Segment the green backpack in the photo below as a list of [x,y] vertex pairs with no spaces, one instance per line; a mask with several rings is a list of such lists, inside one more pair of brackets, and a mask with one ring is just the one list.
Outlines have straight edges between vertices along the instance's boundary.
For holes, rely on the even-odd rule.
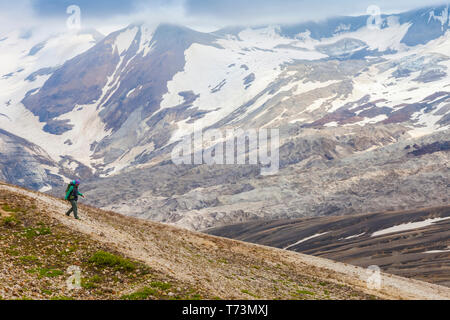
[[[69,191],[70,187],[75,186],[73,183],[74,182],[72,182],[68,184],[65,192],[65,194],[66,196]],[[67,200],[70,200],[70,196],[69,196]]]

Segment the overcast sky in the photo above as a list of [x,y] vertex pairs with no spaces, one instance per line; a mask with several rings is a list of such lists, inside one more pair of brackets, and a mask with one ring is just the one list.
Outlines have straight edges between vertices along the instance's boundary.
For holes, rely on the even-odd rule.
[[185,24],[200,29],[213,29],[229,25],[287,23],[300,22],[313,19],[318,20],[337,15],[354,15],[365,14],[369,5],[378,5],[383,13],[393,13],[436,4],[448,3],[450,1],[426,0],[280,0],[134,0],[0,0],[0,17],[2,21],[2,26],[11,28],[29,23],[49,24],[54,23],[63,25],[68,16],[66,10],[69,5],[78,5],[81,10],[82,25],[86,27],[94,27],[105,33],[126,25],[135,21],[145,21],[151,23],[169,22]]

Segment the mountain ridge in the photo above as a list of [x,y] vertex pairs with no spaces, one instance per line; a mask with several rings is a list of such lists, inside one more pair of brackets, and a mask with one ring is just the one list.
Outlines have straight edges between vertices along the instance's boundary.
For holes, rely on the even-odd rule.
[[[40,165],[40,170],[59,177],[46,181],[33,174],[28,182],[14,177],[10,182],[56,193],[71,179],[78,177],[87,182],[92,193],[92,204],[134,215],[196,229],[244,219],[297,217],[307,215],[322,215],[417,207],[419,200],[430,205],[440,205],[448,201],[448,192],[441,187],[448,175],[443,166],[448,154],[445,150],[412,158],[402,149],[409,145],[445,144],[448,140],[450,95],[448,89],[450,78],[449,34],[447,30],[446,7],[436,7],[434,11],[428,9],[393,15],[377,30],[361,24],[367,16],[359,17],[354,29],[342,26],[336,31],[336,20],[327,27],[328,36],[315,38],[309,34],[283,36],[283,29],[276,26],[233,28],[212,33],[203,33],[172,25],[151,26],[136,24],[115,32],[96,42],[93,36],[73,40],[83,48],[88,44],[90,49],[68,57],[62,67],[44,65],[28,67],[30,56],[6,69],[0,83],[11,90],[0,93],[5,104],[0,104],[0,126],[6,131],[43,148],[52,159],[51,165]],[[278,177],[259,177],[257,166],[212,167],[198,166],[170,167],[172,148],[195,129],[247,129],[278,128],[280,132],[280,169]],[[406,45],[403,40],[415,25],[430,28],[426,44]],[[110,188],[113,183],[122,190],[112,198],[101,190]],[[41,59],[46,51],[55,48],[46,43],[33,57]],[[304,197],[301,190],[329,190],[320,198],[315,191]],[[421,194],[417,191],[423,183],[429,185],[430,194]],[[14,47],[7,38],[0,46]],[[155,176],[156,172],[170,180],[166,182]],[[27,43],[27,53],[37,44]],[[144,183],[140,180],[143,175],[149,179]],[[298,32],[305,33],[305,25]],[[357,190],[367,190],[365,195]]]

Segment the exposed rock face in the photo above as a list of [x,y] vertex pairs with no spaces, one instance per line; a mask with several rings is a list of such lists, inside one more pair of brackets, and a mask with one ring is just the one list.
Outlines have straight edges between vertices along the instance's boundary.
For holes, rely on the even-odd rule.
[[445,151],[449,151],[450,149],[450,141],[445,141],[443,142],[436,142],[432,144],[426,145],[421,147],[417,146],[417,150],[414,151],[409,154],[411,154],[415,156],[422,156],[428,154],[432,154],[438,152]]
[[346,38],[339,41],[333,44],[317,46],[316,49],[320,52],[324,53],[331,57],[339,58],[344,59],[348,58],[365,49],[367,49],[367,44],[362,41],[356,39]]
[[22,102],[29,110],[39,117],[40,121],[45,122],[59,116],[72,111],[78,105],[83,105],[91,103],[100,97],[102,92],[102,88],[106,85],[107,77],[113,73],[119,60],[119,56],[118,52],[112,49],[110,36],[93,48],[86,52],[68,61],[60,68],[54,72],[37,94],[31,95],[25,98]]
[[63,182],[60,177],[51,173],[52,169],[57,171],[58,165],[52,161],[48,155],[39,147],[25,140],[0,129],[0,180],[9,181],[21,186],[31,186],[37,190],[48,190],[52,187],[61,185]]
[[[406,147],[414,141],[421,145],[428,145],[449,137],[447,132],[411,141],[404,129],[393,126],[382,127],[362,127],[356,131],[342,128],[289,132],[289,137],[280,149],[281,169],[278,175],[270,177],[259,177],[259,168],[255,166],[176,166],[168,162],[147,169],[135,170],[113,177],[90,182],[87,187],[92,204],[132,215],[169,223],[197,230],[248,220],[338,215],[379,211],[417,208],[427,204],[434,206],[447,204],[450,198],[448,190],[450,154],[445,150],[413,157]],[[112,194],[104,193],[115,184],[124,187]],[[117,198],[122,199],[112,204],[108,201]]]

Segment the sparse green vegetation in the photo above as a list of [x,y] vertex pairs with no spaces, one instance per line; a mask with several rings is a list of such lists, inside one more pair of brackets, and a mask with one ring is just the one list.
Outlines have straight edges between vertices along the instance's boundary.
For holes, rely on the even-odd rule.
[[128,295],[123,295],[122,298],[124,300],[145,300],[152,296],[153,296],[157,294],[157,290],[153,288],[146,287],[144,288]]
[[171,288],[173,286],[169,283],[159,282],[152,282],[150,285],[155,288],[157,288],[163,290],[167,290]]
[[306,290],[298,290],[297,289],[296,294],[303,295],[307,295],[314,296],[315,294],[316,293]]
[[17,225],[21,222],[14,216],[12,215],[10,216],[4,217],[2,220],[2,225],[9,227],[12,227]]
[[136,265],[131,261],[129,260],[104,251],[97,251],[89,260],[89,262],[101,268],[110,267],[116,270],[128,271],[132,271],[136,269]]
[[69,255],[75,252],[78,248],[77,246],[71,246],[66,249],[58,253],[59,256],[64,257]]
[[51,229],[43,225],[42,225],[36,228],[31,227],[27,228],[24,228],[23,235],[25,238],[30,239],[40,236],[47,235],[51,234]]
[[38,262],[40,260],[35,256],[24,256],[20,258],[21,261],[26,264],[33,264]]
[[102,278],[98,275],[96,275],[92,277],[87,279],[85,278],[83,278],[81,282],[81,286],[86,289],[90,289],[97,288],[99,284],[100,283],[102,282]]
[[258,296],[252,293],[247,290],[241,290],[242,293],[249,295],[255,298],[259,298]]
[[13,208],[6,204],[2,206],[2,210],[6,212],[15,213],[19,212],[22,210],[19,208]]
[[45,277],[52,278],[60,276],[64,274],[64,272],[60,270],[56,269],[39,268],[37,270],[39,274],[39,277]]
[[51,300],[74,300],[74,298],[66,296],[55,296],[57,297],[52,297]]
[[25,296],[23,296],[23,297],[15,299],[15,300],[20,301],[28,301],[33,300],[32,298]]
[[20,254],[20,252],[15,248],[17,247],[10,247],[5,250],[6,254],[10,255],[11,256],[19,256]]
[[42,289],[41,292],[46,295],[51,295],[52,293],[52,291],[47,289]]

